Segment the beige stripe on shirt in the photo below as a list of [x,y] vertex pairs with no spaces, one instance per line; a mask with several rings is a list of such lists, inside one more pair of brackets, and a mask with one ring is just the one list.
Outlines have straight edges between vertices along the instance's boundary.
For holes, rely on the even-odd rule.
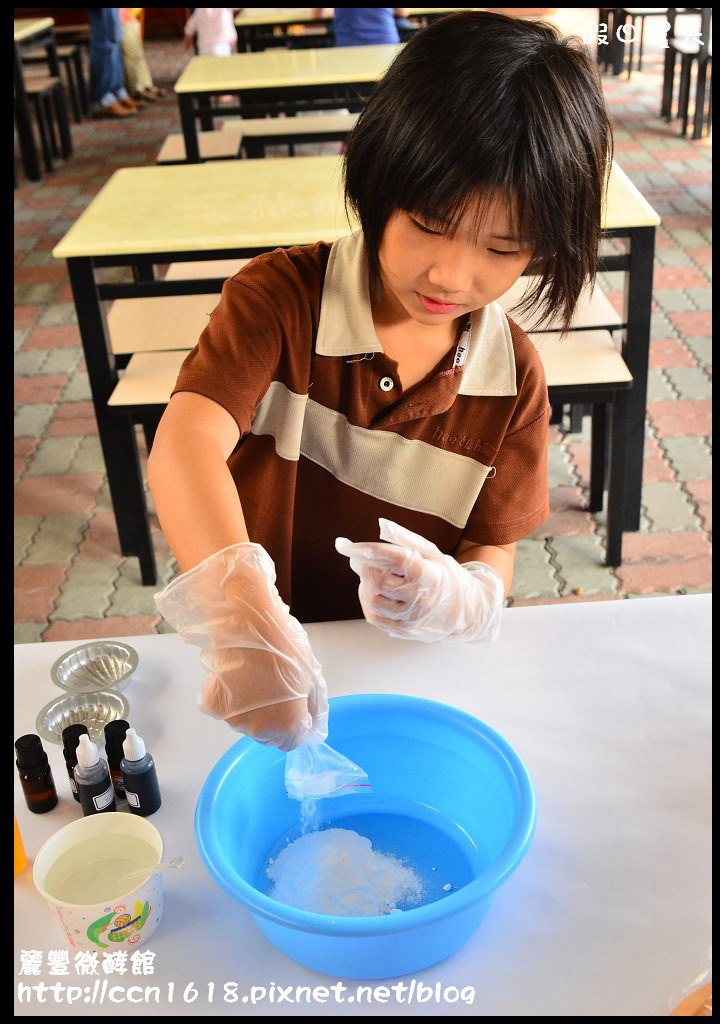
[[372,430],[351,424],[345,416],[289,389],[279,381],[274,381],[259,404],[251,429],[253,434],[273,436],[278,456],[295,462],[302,455],[325,469],[341,482],[371,496],[398,506],[439,517],[457,528],[464,527],[490,470],[472,458],[438,448],[424,441],[408,439],[392,431]]

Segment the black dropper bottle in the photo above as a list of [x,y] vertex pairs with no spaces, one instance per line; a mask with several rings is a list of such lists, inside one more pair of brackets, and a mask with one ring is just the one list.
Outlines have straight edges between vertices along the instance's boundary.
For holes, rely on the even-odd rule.
[[18,738],[15,742],[17,757],[16,763],[28,809],[35,813],[45,813],[57,805],[58,799],[47,755],[38,736],[34,734],[27,734]]
[[124,755],[123,744],[129,725],[126,720],[118,719],[109,722],[104,726],[105,746],[105,753],[112,782],[115,793],[118,798],[124,799],[126,795],[122,772],[120,764]]
[[87,726],[83,724],[72,724],[64,729],[62,733],[63,749],[63,753],[69,778],[73,796],[76,801],[80,803],[80,797],[74,773],[74,769],[77,763],[77,748],[80,735],[84,734],[89,735]]

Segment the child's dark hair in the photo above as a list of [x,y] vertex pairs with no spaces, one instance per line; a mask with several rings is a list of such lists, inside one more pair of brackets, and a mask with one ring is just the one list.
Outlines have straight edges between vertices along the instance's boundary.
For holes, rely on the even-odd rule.
[[447,16],[422,30],[405,45],[370,98],[348,140],[344,169],[346,207],[358,216],[367,243],[371,289],[377,295],[380,287],[379,247],[388,218],[398,209],[444,224],[451,235],[466,212],[477,209],[479,223],[488,204],[498,197],[508,200],[513,233],[534,243],[534,255],[528,270],[539,275],[539,283],[522,307],[537,311],[540,319],[554,310],[567,329],[584,282],[594,282],[601,230],[601,210],[612,153],[612,135],[595,60],[577,38],[563,38],[552,25],[485,12],[464,12]]

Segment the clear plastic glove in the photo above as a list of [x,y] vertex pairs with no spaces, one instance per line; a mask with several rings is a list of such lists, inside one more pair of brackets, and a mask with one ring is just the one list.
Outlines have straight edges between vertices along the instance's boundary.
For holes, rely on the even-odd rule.
[[493,643],[499,632],[504,591],[502,580],[489,566],[481,562],[458,563],[453,557],[440,552],[436,545],[400,525],[382,518],[379,522],[382,542],[353,543],[345,538],[336,538],[336,550],[350,558],[350,565],[360,578],[359,597],[366,620],[394,637],[430,642],[439,640],[457,643],[482,642]]
[[250,542],[233,545],[213,554],[197,566],[173,580],[161,593],[155,595],[156,606],[165,619],[176,629],[184,641],[201,649],[200,661],[209,674],[197,699],[202,711],[225,721],[235,730],[287,752],[313,737],[323,741],[327,735],[327,687],[304,630],[292,615],[275,588],[275,564],[262,546]]

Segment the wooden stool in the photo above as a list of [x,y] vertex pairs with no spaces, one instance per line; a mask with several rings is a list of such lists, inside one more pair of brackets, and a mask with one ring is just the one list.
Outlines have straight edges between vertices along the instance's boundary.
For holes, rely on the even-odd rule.
[[[584,330],[592,328],[602,328],[611,331],[621,327],[622,319],[597,283],[592,291],[586,285],[580,294],[571,325],[570,330]],[[532,324],[533,313],[518,314],[517,310],[526,294],[537,285],[539,279],[535,276],[527,276],[521,278],[505,293],[497,299],[503,309],[527,331],[537,333],[558,331],[561,325],[556,315],[539,325]],[[590,412],[583,404],[570,405],[568,433],[579,433],[582,429],[583,416]],[[565,412],[564,404],[553,405],[551,420],[551,424],[562,424]]]
[[[241,149],[248,158],[263,158],[266,145],[283,144],[289,146],[289,155],[294,155],[294,145],[303,142],[345,141],[357,120],[357,114],[332,113],[280,118],[276,117],[246,119],[229,122],[219,131],[199,131],[198,136],[200,160],[234,159],[241,155]],[[156,159],[157,164],[186,163],[184,137],[179,133],[171,133],[166,138]]]
[[[75,120],[79,124],[83,117],[88,115],[89,111],[88,97],[83,68],[80,47],[76,45],[64,45],[57,47],[58,60],[65,69],[68,91]],[[39,50],[23,56],[23,62],[29,64],[47,64],[47,56],[43,51]]]
[[[634,380],[609,331],[573,331],[565,335],[549,332],[530,335],[544,366],[551,405],[558,401],[592,405],[591,461],[589,497],[589,510],[594,513],[602,510],[606,475],[607,485],[606,566],[615,567],[621,565],[626,466],[627,396]],[[606,473],[606,452],[609,452],[609,466]]]
[[[45,166],[48,173],[53,171],[52,156],[69,157],[73,152],[64,93],[60,79],[51,77],[29,77],[25,84],[28,97],[35,109]],[[56,136],[56,122],[60,138],[58,143]]]
[[626,24],[626,17],[630,18],[631,29],[632,33],[629,47],[628,60],[627,79],[630,80],[632,70],[634,47],[635,43],[634,32],[636,19],[640,19],[640,34],[638,50],[638,61],[637,70],[642,71],[643,40],[644,36],[645,21],[647,17],[667,16],[669,8],[661,9],[621,9],[621,25]]
[[75,44],[89,47],[90,33],[90,28],[88,22],[69,25],[63,25],[55,24],[55,32],[58,43],[69,44]]
[[694,64],[697,64],[695,86],[693,140],[701,138],[705,124],[710,128],[711,120],[711,88],[707,117],[705,113],[705,98],[708,81],[708,72],[712,66],[712,46],[705,48],[694,44],[689,47],[676,41],[675,47],[681,56],[679,94],[678,101],[678,116],[682,118],[682,135],[686,137],[688,128],[692,70]]

